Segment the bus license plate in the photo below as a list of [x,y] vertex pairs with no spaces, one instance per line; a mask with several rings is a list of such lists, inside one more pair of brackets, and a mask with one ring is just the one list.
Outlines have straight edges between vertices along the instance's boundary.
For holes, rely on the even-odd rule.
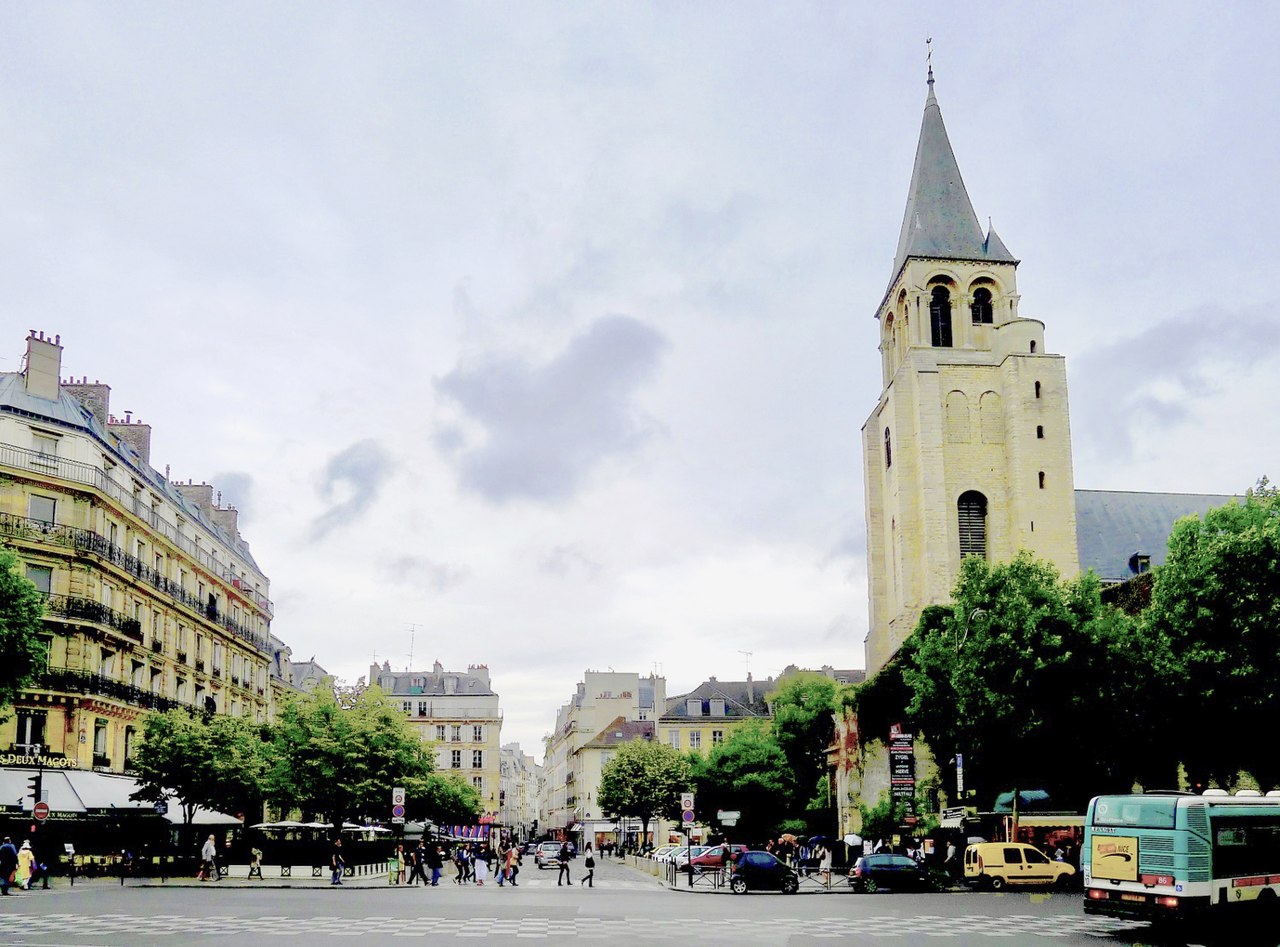
[[1141,902],[1145,902],[1147,899],[1145,895],[1137,894],[1122,893],[1120,899],[1124,901]]

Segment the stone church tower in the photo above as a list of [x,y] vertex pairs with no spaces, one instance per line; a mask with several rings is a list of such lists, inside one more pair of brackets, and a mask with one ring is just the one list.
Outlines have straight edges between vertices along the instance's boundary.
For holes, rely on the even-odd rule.
[[1046,352],[1043,323],[1019,316],[1015,259],[992,228],[984,234],[964,186],[935,95],[932,71],[907,202],[889,286],[878,308],[883,390],[863,429],[870,613],[865,662],[869,676],[884,665],[912,632],[924,606],[948,602],[963,555],[979,555],[993,561],[1009,560],[1022,548],[1054,564],[1067,577],[1079,572],[1065,359]]

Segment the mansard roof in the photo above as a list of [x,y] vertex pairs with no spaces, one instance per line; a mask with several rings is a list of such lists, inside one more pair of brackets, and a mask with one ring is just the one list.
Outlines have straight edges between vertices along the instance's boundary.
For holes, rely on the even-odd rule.
[[661,719],[667,721],[677,718],[688,718],[688,700],[699,700],[702,704],[700,718],[710,718],[709,703],[710,699],[720,699],[725,701],[724,718],[734,718],[769,717],[770,711],[764,696],[775,687],[775,682],[771,677],[761,681],[721,682],[712,677],[689,693],[668,698]]
[[615,746],[639,738],[650,740],[654,739],[655,729],[653,721],[629,721],[620,715],[603,729],[585,745],[590,747]]
[[929,87],[909,192],[894,263],[891,286],[909,257],[916,257],[1018,263],[993,229],[984,235],[962,179],[933,88],[933,79],[930,73]]

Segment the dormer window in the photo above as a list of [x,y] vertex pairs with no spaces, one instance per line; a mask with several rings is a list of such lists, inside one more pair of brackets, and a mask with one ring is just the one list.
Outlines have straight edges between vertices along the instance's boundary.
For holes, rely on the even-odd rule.
[[702,704],[701,700],[696,698],[686,700],[686,708],[688,716],[695,717],[702,715]]
[[971,307],[972,322],[976,325],[983,324],[991,324],[993,320],[992,294],[988,288],[979,288],[974,291]]
[[947,288],[942,286],[936,286],[932,291],[930,303],[931,331],[931,343],[933,347],[952,347],[952,335],[950,294]]

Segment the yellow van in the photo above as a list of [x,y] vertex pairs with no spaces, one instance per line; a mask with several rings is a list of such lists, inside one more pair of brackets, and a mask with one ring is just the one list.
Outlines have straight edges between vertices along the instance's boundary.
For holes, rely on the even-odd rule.
[[1076,869],[1069,864],[1052,860],[1038,849],[1028,844],[1008,842],[989,842],[968,845],[964,854],[964,878],[966,883],[991,890],[1002,890],[1008,885],[1069,887]]

